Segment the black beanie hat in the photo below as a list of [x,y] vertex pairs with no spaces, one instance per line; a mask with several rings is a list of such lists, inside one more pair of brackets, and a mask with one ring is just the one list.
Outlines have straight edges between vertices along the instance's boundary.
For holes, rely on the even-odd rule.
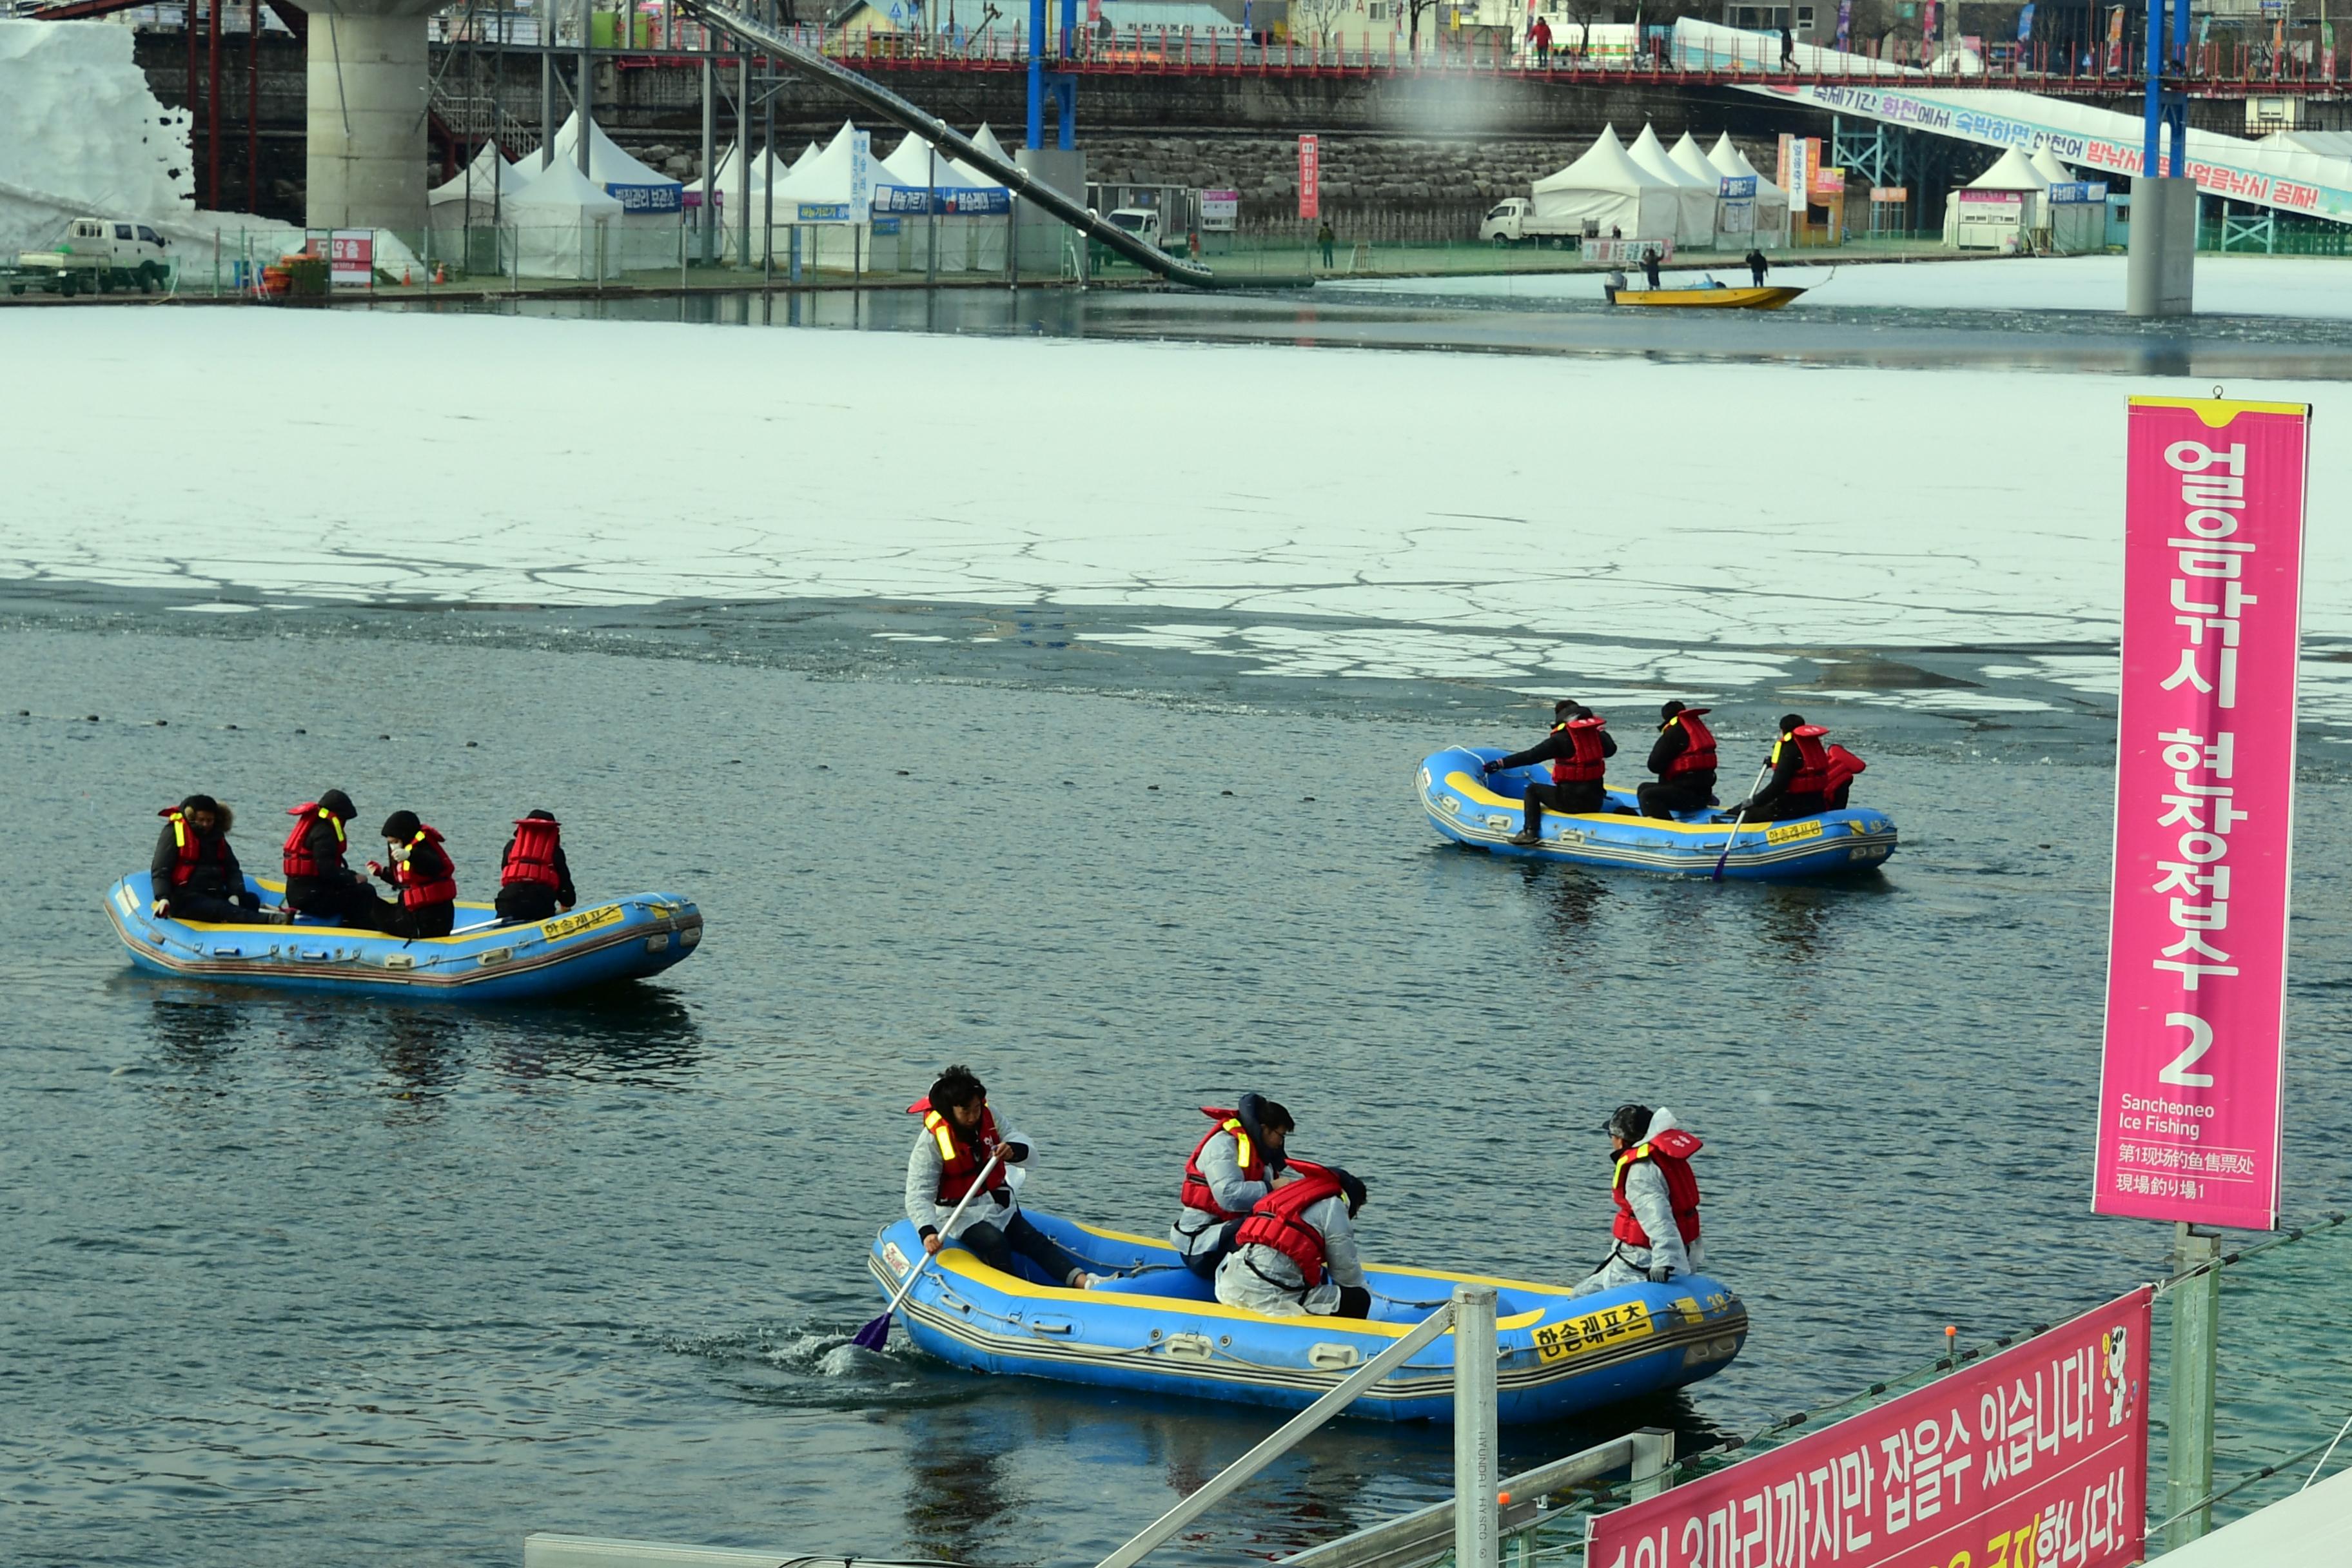
[[396,841],[414,837],[421,828],[420,820],[413,811],[403,810],[394,813],[384,821],[381,834],[385,839]]
[[355,809],[349,796],[339,789],[328,789],[318,797],[317,804],[331,812],[338,817],[347,821],[355,815]]

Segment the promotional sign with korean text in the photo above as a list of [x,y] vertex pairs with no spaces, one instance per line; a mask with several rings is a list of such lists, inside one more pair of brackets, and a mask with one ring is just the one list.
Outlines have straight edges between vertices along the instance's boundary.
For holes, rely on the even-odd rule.
[[2308,405],[2135,397],[2128,411],[2125,591],[2110,948],[2094,1210],[2103,1214],[2256,1229],[2273,1228],[2279,1206],[2284,1012],[2294,770],[2300,578]]
[[2141,1560],[2146,1512],[2148,1341],[2152,1291],[2146,1286],[2098,1310],[1864,1413],[1589,1522],[1588,1568],[2120,1568]]
[[1298,216],[1303,219],[1319,217],[1319,139],[1315,135],[1304,134],[1298,137]]

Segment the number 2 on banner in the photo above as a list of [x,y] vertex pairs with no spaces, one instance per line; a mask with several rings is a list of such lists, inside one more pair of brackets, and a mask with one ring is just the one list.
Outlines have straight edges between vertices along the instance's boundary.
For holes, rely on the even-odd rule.
[[2210,1023],[2192,1014],[2174,1012],[2167,1015],[2165,1022],[2168,1026],[2186,1027],[2189,1032],[2189,1042],[2185,1049],[2158,1074],[2160,1082],[2182,1087],[2209,1088],[2215,1082],[2211,1073],[2193,1073],[2187,1070],[2210,1050],[2213,1043],[2213,1031]]

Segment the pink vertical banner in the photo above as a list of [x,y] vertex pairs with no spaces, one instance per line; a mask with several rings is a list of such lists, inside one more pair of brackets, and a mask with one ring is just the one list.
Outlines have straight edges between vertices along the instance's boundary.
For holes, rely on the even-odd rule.
[[2279,1204],[2283,1033],[2295,747],[2296,682],[2308,405],[2133,397],[2128,413],[2125,585],[2113,893],[2095,1212],[2254,1229],[2273,1228]]
[[1298,216],[1303,219],[1319,218],[1319,138],[1312,133],[1298,136]]

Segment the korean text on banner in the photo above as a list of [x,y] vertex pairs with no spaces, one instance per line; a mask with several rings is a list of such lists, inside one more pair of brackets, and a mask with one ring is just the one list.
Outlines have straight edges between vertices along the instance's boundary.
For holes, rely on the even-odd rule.
[[1319,141],[1316,135],[1301,135],[1298,140],[1298,216],[1302,218],[1319,218]]
[[1872,1410],[1589,1523],[1588,1568],[1711,1568],[1731,1563],[1791,1568],[1902,1568],[1964,1563],[2116,1568],[2141,1559],[2146,1504],[2150,1289],[2144,1287],[2100,1309]]
[[2279,1201],[2283,1032],[2295,736],[2299,596],[2309,406],[2134,397],[2128,417],[2123,640],[2109,965],[2094,1210],[2105,1214],[2260,1229],[2274,1226]]
[[329,241],[330,281],[335,285],[373,287],[374,279],[373,257],[374,230],[331,230]]

